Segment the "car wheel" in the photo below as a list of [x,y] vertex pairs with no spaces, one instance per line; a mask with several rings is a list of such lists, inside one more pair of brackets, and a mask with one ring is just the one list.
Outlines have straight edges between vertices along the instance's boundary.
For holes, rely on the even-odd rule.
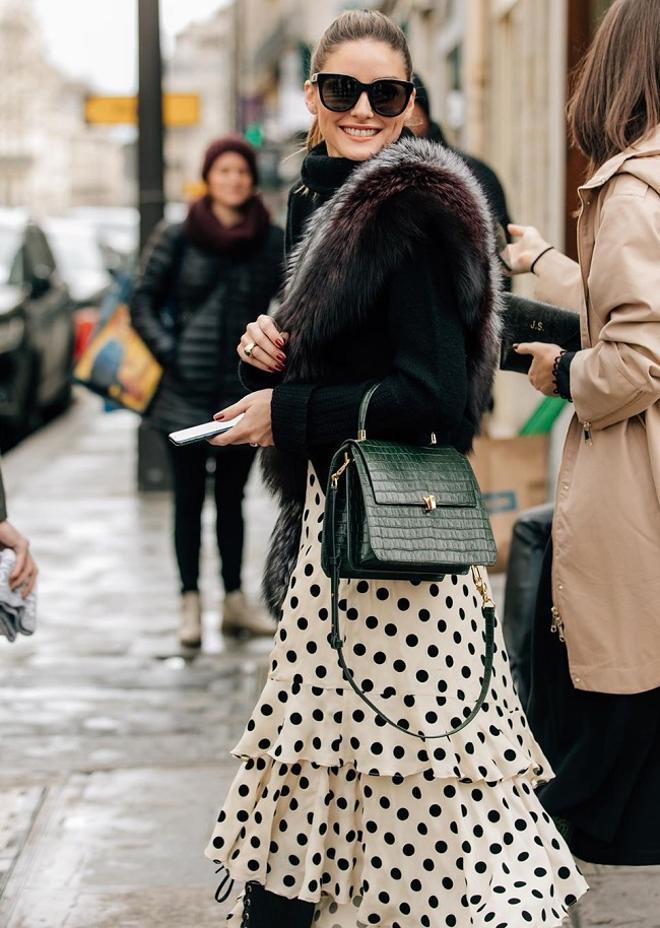
[[38,372],[36,359],[28,354],[21,360],[27,370],[21,385],[22,394],[17,397],[20,404],[17,410],[7,422],[3,423],[0,439],[0,449],[5,452],[16,446],[20,441],[39,428],[43,419],[37,403]]
[[72,403],[72,385],[69,381],[64,386],[55,400],[47,406],[44,412],[44,418],[49,421],[66,411]]
[[48,421],[65,412],[71,404],[73,395],[72,384],[70,378],[73,370],[74,360],[74,341],[72,340],[69,347],[68,358],[66,373],[67,378],[62,388],[56,397],[44,410],[44,418]]
[[30,385],[26,393],[23,416],[22,432],[21,437],[25,437],[38,430],[43,423],[43,415],[38,403],[39,374],[37,360],[33,359],[30,379],[28,381]]

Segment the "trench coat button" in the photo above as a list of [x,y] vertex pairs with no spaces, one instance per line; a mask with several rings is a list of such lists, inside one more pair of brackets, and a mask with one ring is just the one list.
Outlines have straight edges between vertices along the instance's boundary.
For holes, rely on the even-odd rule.
[[559,584],[558,586],[558,590],[563,591],[564,587],[563,588],[563,584]]
[[577,676],[576,675],[573,679],[576,684],[581,682],[581,678]]
[[567,491],[569,489],[569,485],[567,483],[563,483],[562,485],[562,489],[565,491]]

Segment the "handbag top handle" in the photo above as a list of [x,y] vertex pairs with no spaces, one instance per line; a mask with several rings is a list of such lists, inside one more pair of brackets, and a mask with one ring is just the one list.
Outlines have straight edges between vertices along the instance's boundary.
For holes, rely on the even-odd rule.
[[[366,420],[369,404],[374,394],[381,384],[378,382],[369,387],[363,396],[360,405],[358,415],[358,426],[357,441],[363,441],[367,439],[366,426]],[[437,438],[435,432],[431,432],[430,437],[430,445],[437,445]]]
[[360,404],[358,416],[358,429],[357,440],[362,441],[366,440],[366,418],[370,401],[376,391],[380,385],[380,381],[371,385],[365,393]]

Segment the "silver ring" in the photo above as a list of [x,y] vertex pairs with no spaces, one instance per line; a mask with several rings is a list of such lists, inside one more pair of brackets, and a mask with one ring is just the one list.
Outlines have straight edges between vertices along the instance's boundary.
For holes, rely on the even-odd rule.
[[251,357],[255,347],[256,347],[256,342],[252,341],[245,346],[244,351],[245,355],[249,358]]

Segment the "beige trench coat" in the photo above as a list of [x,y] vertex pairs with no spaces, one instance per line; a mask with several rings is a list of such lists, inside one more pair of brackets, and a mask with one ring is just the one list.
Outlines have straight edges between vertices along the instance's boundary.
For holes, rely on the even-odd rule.
[[579,190],[582,206],[578,227],[579,265],[555,251],[548,252],[536,265],[537,297],[581,312],[582,348],[571,365],[571,389],[576,413],[568,431],[558,483],[554,522],[553,605],[554,623],[566,643],[573,685],[578,689],[611,693],[634,693],[660,687],[660,129],[659,125],[650,137],[611,159]]

